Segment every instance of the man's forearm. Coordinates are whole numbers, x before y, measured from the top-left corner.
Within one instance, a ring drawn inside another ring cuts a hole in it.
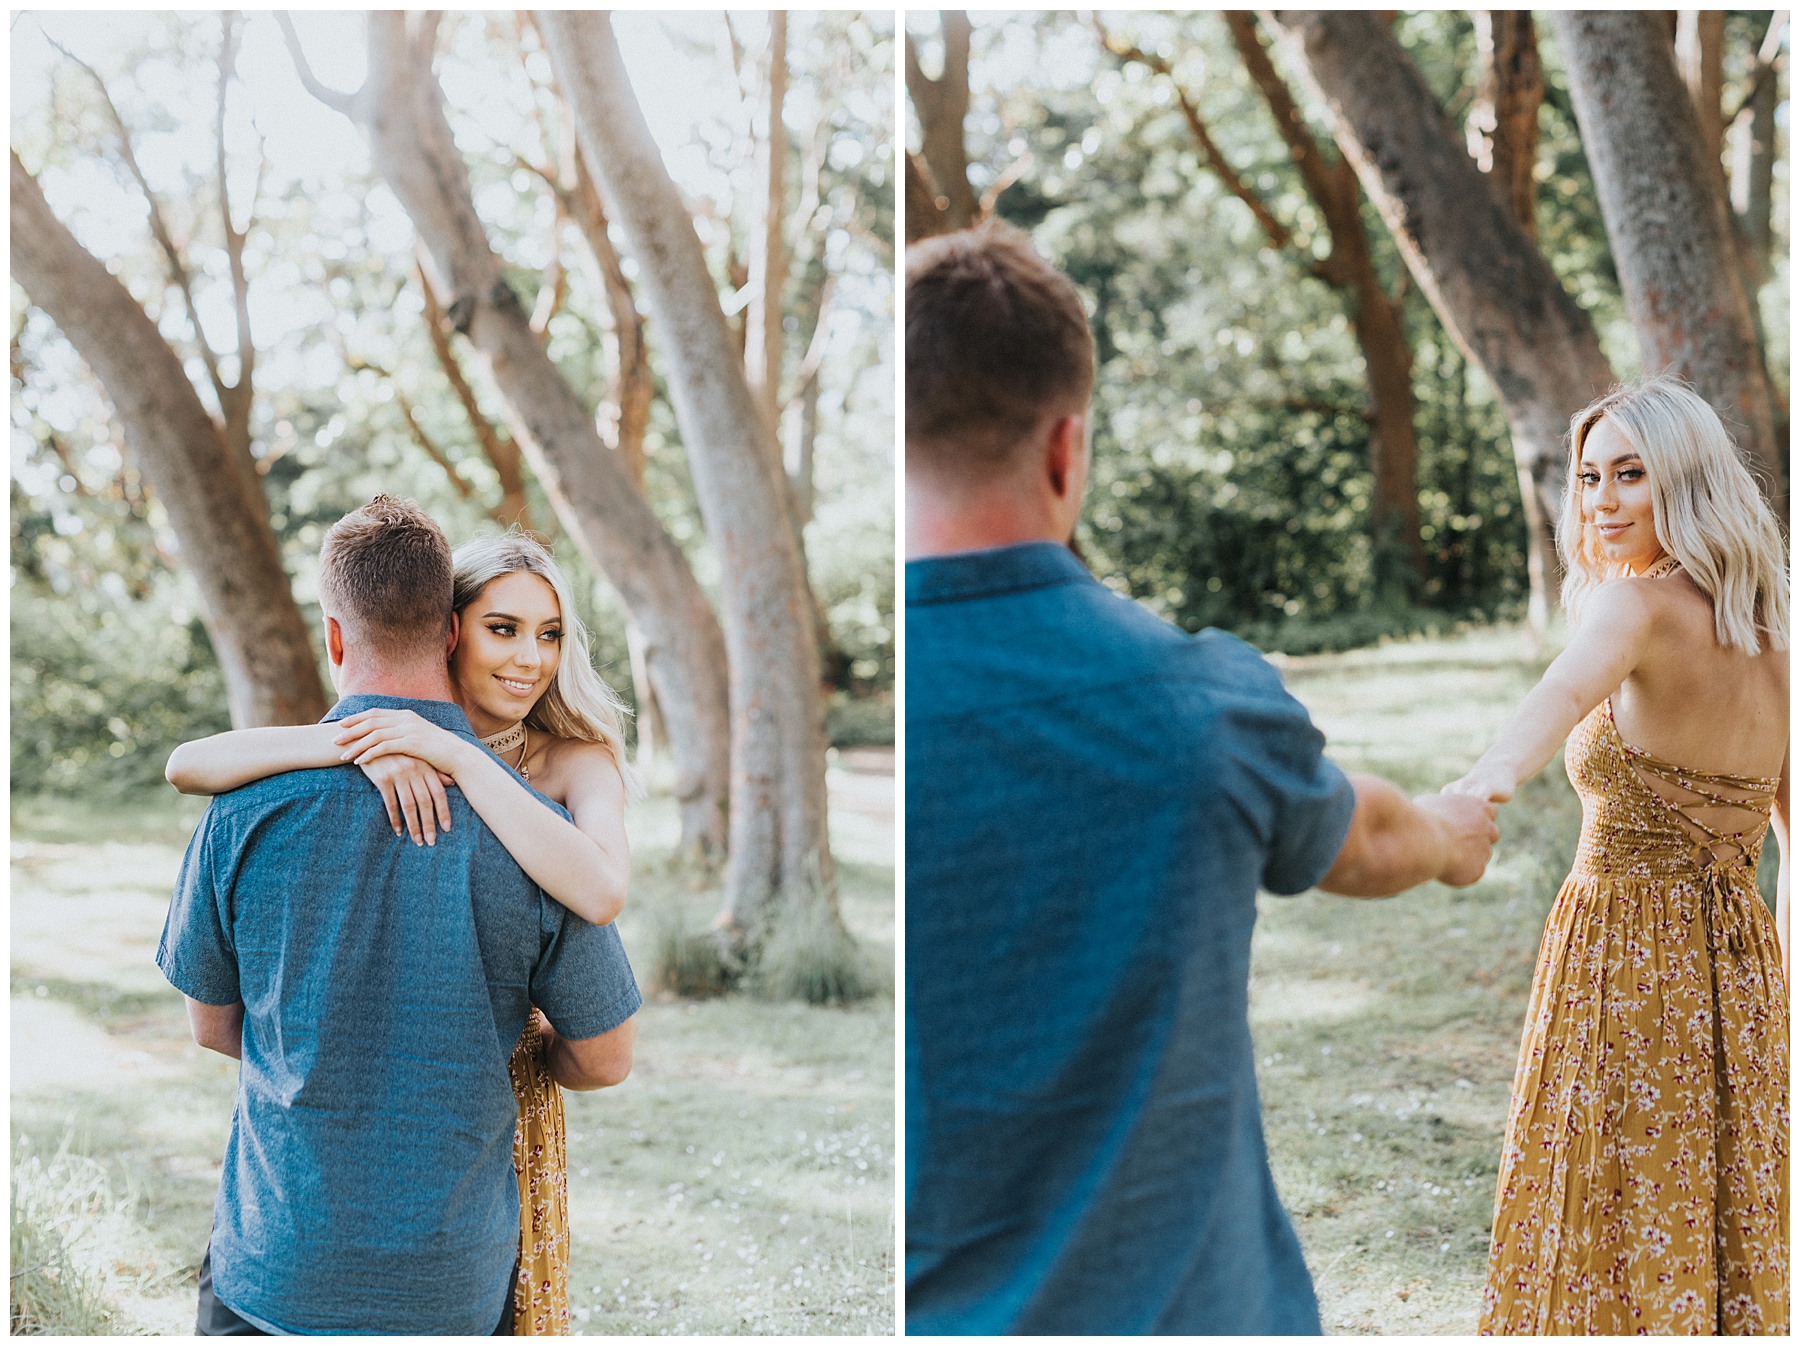
[[[191,1029],[195,1042],[200,1046],[238,1060],[242,1059],[242,1030],[244,1007],[241,1002],[228,1006],[214,1006],[187,997],[186,1002]]]
[[[546,1020],[540,1032],[546,1046],[546,1068],[552,1079],[567,1090],[590,1091],[619,1084],[629,1075],[632,1063],[632,1050],[635,1037],[635,1020],[631,1019],[606,1034],[579,1041],[564,1039]]]
[[[1397,787],[1378,777],[1359,774],[1350,776],[1358,798],[1351,831],[1337,861],[1317,886],[1326,891],[1351,897],[1386,897],[1439,877],[1448,865],[1450,841],[1444,825],[1418,807]]]

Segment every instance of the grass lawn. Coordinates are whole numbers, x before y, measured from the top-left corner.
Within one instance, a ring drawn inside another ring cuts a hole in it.
[[[566,1097],[571,1167],[573,1330],[591,1334],[892,1333],[894,1322],[894,1201],[895,1179],[893,1000],[884,996],[850,1009],[818,1008],[737,996],[689,1003],[647,991],[632,1077],[616,1089]],[[12,1133],[15,1198],[70,1235],[72,1260],[113,1333],[192,1333],[197,1265],[206,1240],[236,1089],[236,1064],[191,1044],[182,1002],[152,962],[185,840],[200,812],[191,802],[166,799],[127,809],[87,809],[61,801],[17,801],[12,829]],[[891,821],[834,810],[844,917],[874,965],[892,967],[894,927]],[[648,983],[655,921],[667,903],[702,909],[713,897],[689,890],[658,863],[676,833],[672,805],[656,798],[629,815],[638,878],[620,930],[642,983]]]
[[[1277,1185],[1296,1222],[1329,1333],[1472,1334],[1483,1284],[1501,1139],[1531,976],[1547,912],[1573,858],[1581,811],[1558,758],[1500,811],[1502,838],[1485,879],[1466,890],[1429,885],[1390,901],[1363,902],[1314,893],[1288,899],[1263,896],[1253,949],[1251,1011],[1268,1142]],[[1283,668],[1287,683],[1328,737],[1327,753],[1343,767],[1383,774],[1414,793],[1431,791],[1462,774],[1490,743],[1544,666],[1519,630],[1497,629],[1340,655],[1291,659]],[[1774,846],[1764,856],[1764,892],[1773,892]]]

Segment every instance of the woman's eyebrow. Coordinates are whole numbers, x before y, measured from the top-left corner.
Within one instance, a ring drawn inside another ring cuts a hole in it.
[[[502,620],[518,624],[525,624],[525,620],[512,614],[494,611],[482,614],[481,620]],[[559,615],[544,619],[540,624],[545,626],[562,624],[562,619]]]
[[[1612,467],[1623,463],[1636,461],[1641,463],[1641,454],[1636,451],[1628,451],[1615,455],[1607,460],[1595,460],[1584,456],[1582,460],[1582,466],[1603,466]]]

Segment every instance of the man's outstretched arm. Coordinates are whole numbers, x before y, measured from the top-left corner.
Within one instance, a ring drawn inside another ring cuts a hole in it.
[[[1316,886],[1322,890],[1351,897],[1387,897],[1433,879],[1454,886],[1469,886],[1481,877],[1498,834],[1495,806],[1485,800],[1463,795],[1433,795],[1410,801],[1397,787],[1379,777],[1357,774],[1349,776],[1357,798],[1349,831],[1334,864]]]
[[[238,1060],[242,1060],[242,1029],[245,1006],[240,1002],[224,1006],[211,1005],[186,996],[186,1004],[192,1033],[196,1044]]]
[[[564,1039],[546,1022],[543,1036],[546,1042],[548,1072],[557,1083],[572,1091],[589,1091],[620,1084],[630,1073],[635,1035],[635,1018],[631,1018],[609,1032],[581,1040]]]

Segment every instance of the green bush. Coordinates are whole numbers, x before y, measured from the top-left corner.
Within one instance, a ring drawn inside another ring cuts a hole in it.
[[[838,691],[829,698],[826,710],[826,728],[828,740],[833,747],[891,746],[895,741],[894,709],[891,699],[878,696],[856,698]]]

